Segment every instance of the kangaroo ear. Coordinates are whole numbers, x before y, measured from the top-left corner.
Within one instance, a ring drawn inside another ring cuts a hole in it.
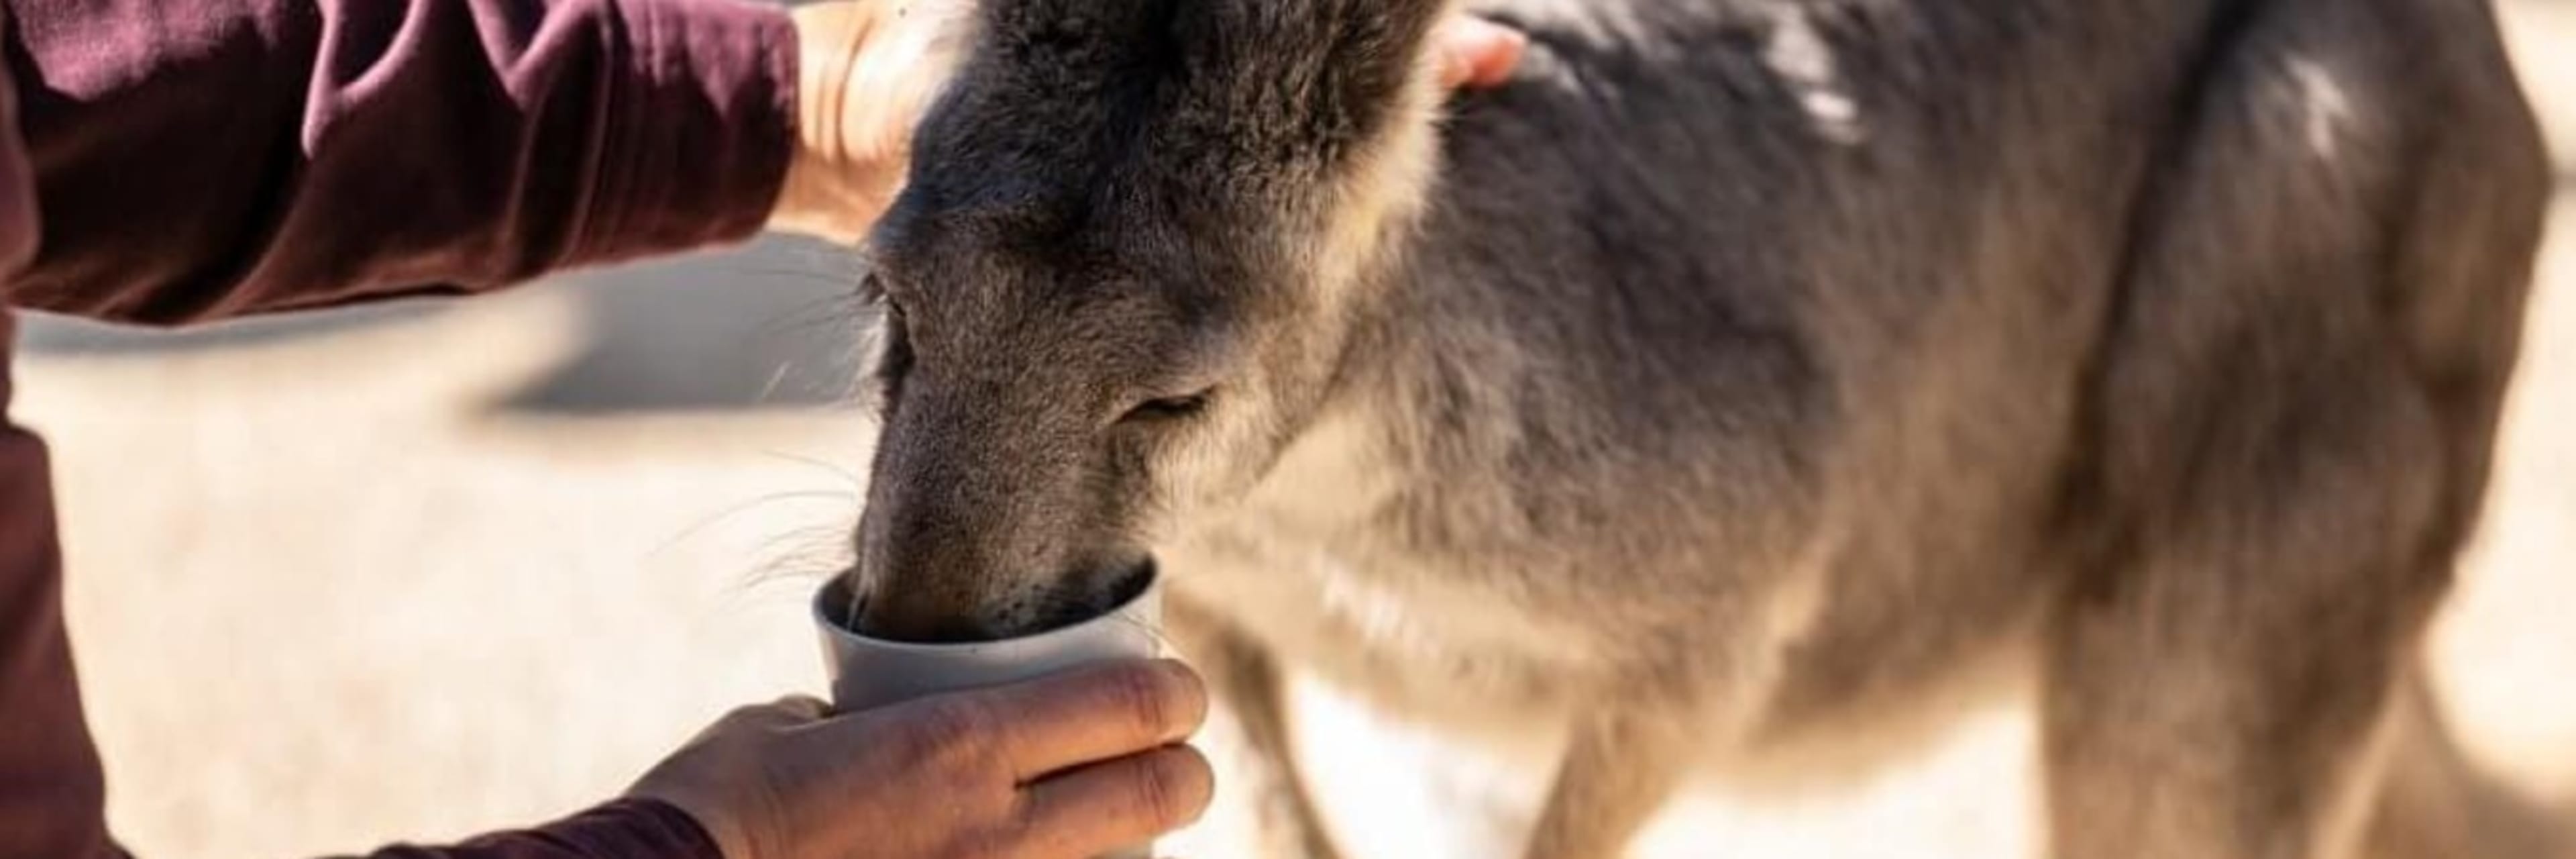
[[[1206,122],[1221,127],[1237,149],[1254,146],[1267,159],[1332,161],[1361,146],[1427,103],[1442,70],[1430,53],[1430,34],[1451,6],[1450,0],[1199,0],[1179,4],[1172,29],[1184,68],[1184,102],[1175,119]]]
[[[1096,193],[1092,186],[1129,173],[1107,167],[1150,152],[1157,182],[1183,188],[1170,197],[1216,204],[1306,192],[1374,153],[1394,132],[1428,127],[1441,94],[1442,62],[1431,55],[1431,35],[1453,0],[976,0],[982,13],[975,47],[949,112],[973,120],[928,123],[949,151],[973,151],[985,185],[1020,176],[1067,192]]]
[[[1054,79],[1026,82],[1073,84],[1106,80],[1118,72],[1152,65],[1156,54],[1167,52],[1169,24],[1177,10],[1206,0],[979,0],[981,48],[997,64],[1021,75]]]
[[[1444,87],[1484,88],[1501,86],[1510,80],[1528,49],[1528,37],[1520,31],[1477,18],[1460,18],[1436,30],[1434,49],[1441,53],[1441,79]]]

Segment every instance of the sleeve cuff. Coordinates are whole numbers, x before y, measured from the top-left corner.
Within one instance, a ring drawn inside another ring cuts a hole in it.
[[[628,798],[613,801],[544,828],[544,836],[575,848],[583,856],[665,859],[723,859],[720,849],[696,819],[667,802],[652,799]]]
[[[369,859],[647,859],[725,859],[719,847],[694,818],[664,801],[627,797],[537,829],[486,835],[449,849],[405,845],[386,848],[371,855]]]

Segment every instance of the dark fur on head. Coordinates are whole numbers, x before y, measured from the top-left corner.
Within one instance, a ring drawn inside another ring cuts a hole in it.
[[[862,622],[889,636],[949,638],[1020,633],[1066,619],[1038,606],[1086,606],[1114,592],[1173,512],[1248,486],[1314,404],[1347,332],[1338,325],[1363,248],[1348,246],[1353,177],[1420,108],[1428,31],[1445,6],[1440,0],[995,0],[985,5],[973,52],[916,137],[913,181],[873,238],[877,285],[894,309],[879,375],[887,424],[859,549],[871,607]]]

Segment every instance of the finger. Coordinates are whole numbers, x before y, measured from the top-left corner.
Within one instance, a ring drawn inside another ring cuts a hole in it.
[[[1435,35],[1435,45],[1441,56],[1441,83],[1447,88],[1500,86],[1508,81],[1526,52],[1528,37],[1520,31],[1497,23],[1474,17],[1461,17],[1443,24]]]
[[[1185,666],[1169,659],[1099,666],[1018,685],[975,693],[1001,719],[1001,750],[1017,781],[1027,782],[1064,769],[1124,756],[1186,738],[1205,721],[1209,704],[1204,684]]]
[[[1186,738],[1206,719],[1207,692],[1194,673],[1175,661],[1159,660],[1112,663],[1004,687],[930,697],[824,721],[818,731],[886,750],[907,765],[951,773],[972,772],[1008,785],[1024,784],[1056,771],[1127,755]]]
[[[1174,745],[1069,771],[1029,786],[1023,796],[1021,830],[1030,841],[1023,855],[1068,859],[1095,856],[1146,842],[1196,821],[1211,803],[1214,787],[1213,769],[1200,753],[1186,746]]]

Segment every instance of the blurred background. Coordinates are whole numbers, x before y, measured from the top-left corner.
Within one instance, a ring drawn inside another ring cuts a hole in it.
[[[94,727],[109,765],[112,823],[133,849],[154,856],[277,857],[363,850],[395,840],[439,841],[562,815],[608,797],[726,708],[822,686],[803,601],[820,577],[840,567],[866,467],[867,421],[840,403],[855,364],[852,262],[820,245],[769,239],[744,249],[649,267],[592,273],[481,301],[399,306],[161,336],[37,319],[22,340],[20,416],[52,439],[67,546],[72,630]],[[2576,514],[2576,216],[2576,166],[2562,155],[2561,209],[2542,271],[2486,525],[2434,644],[2443,696],[2474,754],[2527,796],[2576,810]],[[2008,707],[1969,721],[1909,767],[1851,791],[1759,799],[1700,794],[1673,808],[1648,836],[1647,855],[1788,857],[2008,857],[2029,847],[2031,734],[2027,713]],[[1508,856],[1514,835],[1482,824],[1537,801],[1535,782],[1446,762],[1437,739],[1378,724],[1328,694],[1308,689],[1298,714],[1327,807],[1366,856]],[[2563,154],[2576,144],[2576,7],[2544,0],[2505,0],[2514,50]],[[1165,847],[1181,856],[1232,857],[1241,812],[1226,809]]]

